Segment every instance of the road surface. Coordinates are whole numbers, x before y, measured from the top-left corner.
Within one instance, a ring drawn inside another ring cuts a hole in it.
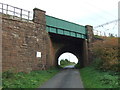
[[[65,66],[64,69],[71,69],[75,67],[75,65],[67,65],[69,66]]]
[[[47,82],[43,84],[40,88],[83,88],[83,86],[80,75],[79,70],[75,69],[63,69],[62,71],[57,74],[51,79]]]

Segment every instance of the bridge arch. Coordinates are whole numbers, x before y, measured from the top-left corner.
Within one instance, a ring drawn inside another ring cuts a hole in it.
[[[78,63],[78,59],[74,54],[69,52],[64,52],[66,53],[61,54],[58,59],[58,65],[61,66],[61,62],[60,64],[61,60],[66,60],[66,59],[71,62],[72,62],[76,65]]]
[[[78,61],[78,64],[82,67],[83,67],[83,63],[82,52],[81,47],[70,45],[66,45],[58,49],[55,55],[55,62],[56,66],[60,67],[59,66],[58,63],[58,59],[60,56],[61,55],[64,53],[68,52],[73,54],[77,57]]]
[[[92,51],[91,53],[90,48],[92,45],[93,40],[94,42],[93,31],[93,27],[89,25],[84,26],[71,22],[54,17],[46,15],[45,16],[45,11],[37,9],[34,9],[34,16],[33,21],[36,23],[40,24],[40,26],[44,27],[43,30],[46,30],[48,34],[48,36],[50,40],[49,47],[47,45],[46,50],[50,52],[46,52],[50,54],[45,56],[47,59],[42,58],[45,60],[46,64],[47,67],[54,66],[58,64],[56,63],[60,54],[61,54],[67,51],[68,53],[68,51],[74,54],[78,57],[79,61],[81,60],[80,65],[81,63],[81,67],[89,65],[92,60]],[[63,47],[67,47],[66,49]]]
[[[58,59],[60,56],[62,54],[66,52],[69,52],[75,55],[78,59],[78,64],[81,66],[79,67],[83,67],[86,66],[88,62],[87,59],[88,59],[87,54],[87,40],[78,38],[71,37],[63,35],[53,34],[54,33],[49,33],[51,41],[51,45],[53,49],[50,51],[52,51],[54,55],[51,57],[53,58],[52,61],[52,66],[58,66]]]

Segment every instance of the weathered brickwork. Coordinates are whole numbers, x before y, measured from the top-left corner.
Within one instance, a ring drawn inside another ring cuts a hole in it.
[[[87,35],[87,45],[88,51],[87,49],[88,55],[88,64],[90,64],[92,62],[93,58],[91,48],[94,41],[94,40],[93,27],[89,25],[86,25]]]
[[[32,70],[38,70],[45,69],[45,67],[48,67],[49,59],[51,58],[49,54],[50,54],[50,39],[48,34],[45,29],[45,25],[37,23],[31,22],[20,21],[11,19],[8,17],[4,17],[4,15],[3,14],[2,21],[2,32],[3,30],[2,37],[3,38],[2,45],[2,65],[3,71],[10,70],[17,72],[28,72]],[[37,51],[40,52],[41,52],[42,56],[41,58],[36,56]],[[45,22],[45,19],[42,21]]]

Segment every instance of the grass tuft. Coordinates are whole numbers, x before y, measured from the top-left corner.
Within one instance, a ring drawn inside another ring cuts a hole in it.
[[[52,77],[57,73],[59,72],[59,70],[54,68],[51,69],[43,71],[33,71],[29,73],[26,73],[20,72],[16,74],[11,72],[5,72],[3,73],[2,84],[3,88],[37,88],[41,86],[41,85]]]
[[[86,67],[82,69],[81,68],[80,72],[85,89],[86,88],[120,88],[120,84],[118,80],[119,79],[119,75],[117,74],[112,74],[112,76],[110,72],[105,72],[97,70],[93,67]]]

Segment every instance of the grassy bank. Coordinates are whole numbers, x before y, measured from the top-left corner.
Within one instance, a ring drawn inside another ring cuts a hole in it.
[[[110,72],[105,72],[94,69],[94,67],[86,67],[82,69],[81,68],[80,72],[85,89],[86,88],[120,88],[120,82],[119,84],[118,80],[119,82],[118,77],[117,73],[113,72],[108,71]]]
[[[19,72],[21,73],[14,74],[10,72],[7,72],[3,73],[3,77],[2,80],[3,78],[2,82],[3,88],[37,88],[41,86],[41,85],[52,77],[57,73],[59,72],[59,70],[54,68],[44,71],[33,71],[27,74],[25,73]]]

